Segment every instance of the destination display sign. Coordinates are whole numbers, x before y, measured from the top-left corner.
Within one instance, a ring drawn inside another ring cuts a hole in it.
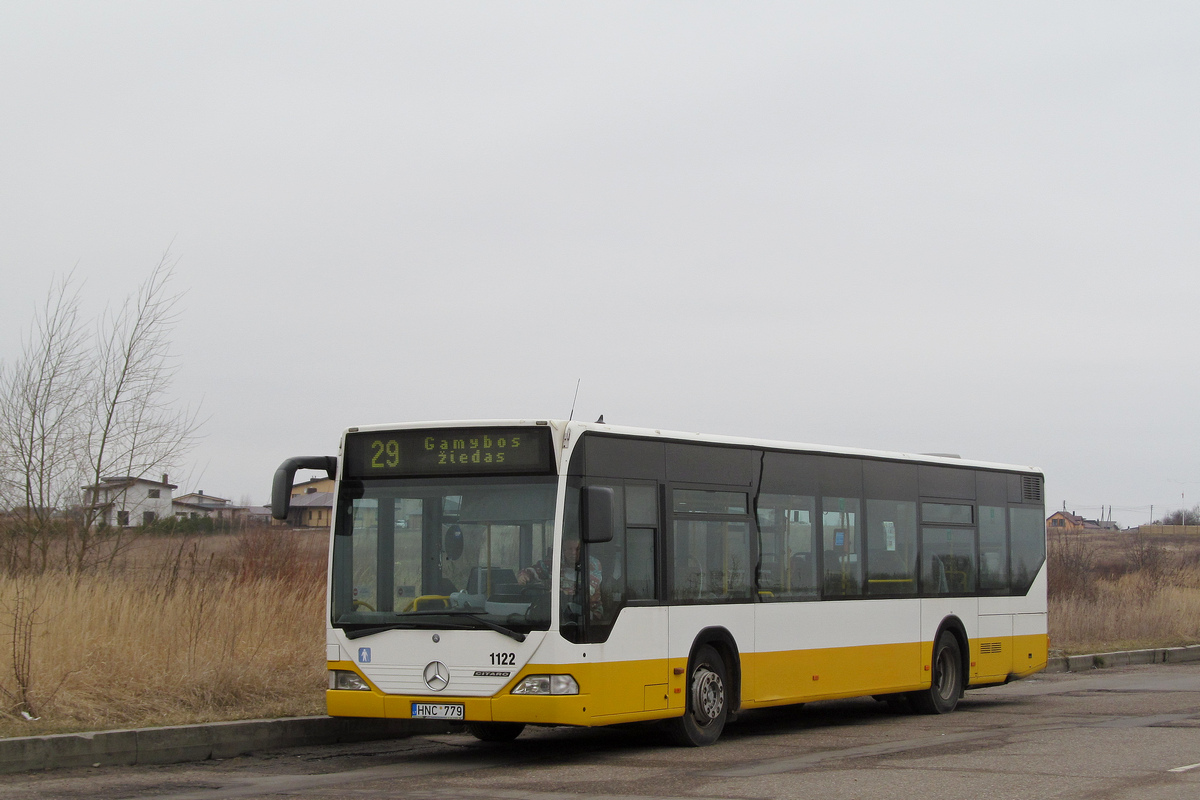
[[[349,479],[480,474],[545,474],[554,472],[550,430],[545,427],[431,429],[350,433],[346,437],[344,476]]]

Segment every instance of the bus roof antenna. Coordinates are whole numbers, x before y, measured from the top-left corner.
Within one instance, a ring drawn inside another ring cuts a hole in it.
[[[577,399],[581,381],[581,378],[577,379],[577,384],[575,392],[572,403],[570,414],[568,420],[569,423],[573,418],[573,415]]]
[[[596,424],[605,424],[604,417],[602,413],[596,421]]]

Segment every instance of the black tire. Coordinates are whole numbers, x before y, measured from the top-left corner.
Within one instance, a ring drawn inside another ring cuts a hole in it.
[[[729,713],[729,686],[726,665],[715,649],[706,644],[696,650],[688,673],[686,707],[684,715],[675,722],[675,734],[680,745],[696,747],[710,745],[717,741],[723,729]]]
[[[510,742],[516,739],[524,730],[526,724],[520,723],[488,722],[473,722],[466,725],[467,731],[481,741],[490,742]]]
[[[957,637],[949,631],[943,631],[934,646],[931,667],[931,685],[930,689],[908,693],[909,701],[918,713],[927,714],[945,714],[954,710],[963,691],[962,651]]]

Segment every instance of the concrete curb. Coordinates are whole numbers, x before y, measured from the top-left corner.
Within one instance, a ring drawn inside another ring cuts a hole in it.
[[[0,739],[0,774],[32,770],[105,765],[162,764],[232,757],[254,751],[287,747],[342,743],[406,737],[414,733],[448,730],[448,726],[429,725],[402,720],[314,717],[254,720],[153,728],[79,733]]]
[[[1094,669],[1137,665],[1167,663],[1182,663],[1200,661],[1200,645],[1179,647],[1151,649],[1068,656],[1050,657],[1045,671],[1050,673],[1079,672]]]

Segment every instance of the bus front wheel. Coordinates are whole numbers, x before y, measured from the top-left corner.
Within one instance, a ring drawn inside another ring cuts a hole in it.
[[[723,660],[713,647],[704,644],[696,651],[688,678],[687,696],[685,714],[675,722],[676,739],[685,746],[705,746],[713,744],[719,737],[727,719],[729,702],[727,671]]]
[[[935,644],[931,667],[931,685],[930,689],[909,693],[909,699],[915,710],[924,714],[944,714],[953,711],[963,691],[962,678],[962,657],[960,645],[956,636],[949,631],[943,631]]]
[[[523,732],[525,725],[521,723],[483,722],[473,722],[466,725],[467,731],[481,741],[490,742],[509,742],[514,740]]]

